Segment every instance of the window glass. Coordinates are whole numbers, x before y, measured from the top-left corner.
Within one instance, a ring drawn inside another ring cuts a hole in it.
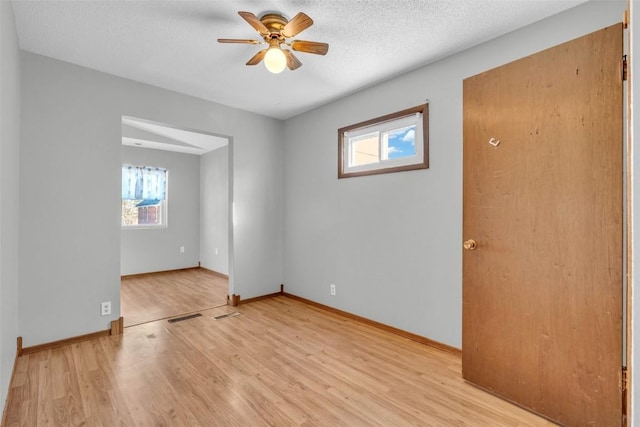
[[[167,192],[168,174],[166,169],[141,166],[122,165],[122,200],[121,223],[123,227],[140,228],[166,226],[167,198]]]
[[[382,134],[383,159],[392,159],[415,156],[416,154],[415,139],[416,125],[413,125],[404,127],[386,132]]]
[[[380,162],[379,132],[374,133],[360,136],[350,139],[351,153],[349,166],[359,166]]]
[[[428,103],[419,106],[339,129],[339,178],[422,169],[428,168]]]

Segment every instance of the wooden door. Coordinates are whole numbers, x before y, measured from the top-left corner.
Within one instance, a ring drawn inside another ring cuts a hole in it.
[[[621,425],[622,306],[622,220],[623,216],[622,85],[621,77],[622,25],[616,25],[464,80],[464,192],[463,236],[478,243],[463,254],[463,376],[470,382],[562,424],[610,426]]]

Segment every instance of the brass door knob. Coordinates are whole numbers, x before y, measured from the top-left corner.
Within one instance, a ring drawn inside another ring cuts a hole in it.
[[[471,239],[470,239],[466,241],[465,241],[463,245],[465,250],[475,250],[477,247],[477,243],[475,240]]]

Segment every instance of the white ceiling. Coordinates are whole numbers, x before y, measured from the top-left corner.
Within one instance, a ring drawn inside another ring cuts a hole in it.
[[[286,119],[355,91],[421,66],[582,3],[587,0],[292,0],[131,1],[13,0],[19,42],[21,49],[142,82],[276,118]],[[264,46],[216,43],[217,38],[259,38],[257,33],[236,13],[241,10],[260,15],[268,11],[278,11],[290,18],[302,10],[314,20],[314,24],[294,39],[328,42],[330,46],[327,56],[296,53],[303,65],[300,69],[275,75],[270,73],[261,65],[249,67],[243,64]]]
[[[222,147],[228,144],[227,138],[196,131],[182,129],[169,125],[126,116],[122,118],[122,144],[135,147],[146,148],[200,155],[204,154]]]

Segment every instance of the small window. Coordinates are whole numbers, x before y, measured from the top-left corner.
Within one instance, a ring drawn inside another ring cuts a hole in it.
[[[123,227],[132,228],[166,227],[167,197],[167,190],[168,174],[166,169],[141,166],[122,165],[122,208],[121,223]]]
[[[403,171],[428,168],[428,103],[419,106],[342,128],[338,130],[339,135],[338,178],[342,178]]]

